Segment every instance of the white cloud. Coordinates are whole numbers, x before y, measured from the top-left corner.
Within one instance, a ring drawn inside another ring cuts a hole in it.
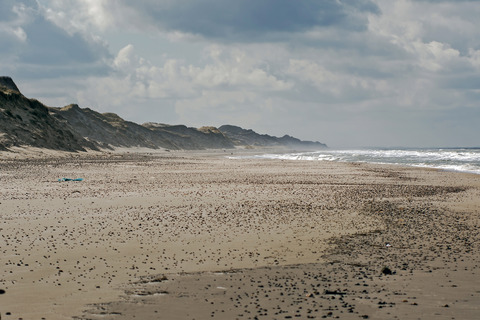
[[[292,84],[280,79],[261,68],[260,64],[256,61],[244,51],[237,48],[231,49],[227,49],[216,46],[212,46],[207,50],[211,59],[209,63],[200,67],[190,66],[182,68],[182,73],[190,78],[196,86],[212,88],[217,87],[223,87],[227,89],[236,88],[247,89],[253,91],[282,91],[292,89]]]
[[[308,82],[314,85],[318,90],[323,90],[327,84],[335,83],[339,84],[339,77],[333,73],[329,71],[324,67],[312,61],[304,59],[290,59],[287,72],[291,75],[299,80],[303,80]]]
[[[132,44],[128,44],[128,45],[121,49],[113,61],[113,64],[116,69],[128,72],[135,71],[135,69],[142,65],[142,61],[139,57],[135,55],[134,51],[134,47]]]
[[[423,1],[402,0],[393,2],[377,1],[381,11],[382,15],[369,15],[369,29],[373,34],[383,37],[403,51],[410,54],[410,65],[416,65],[429,71],[436,72],[450,68],[452,65],[468,63],[466,57],[473,47],[480,47],[480,29],[477,17],[480,13],[480,7],[473,2],[467,2],[458,3],[454,1],[444,1],[440,3]],[[473,19],[464,19],[469,16]]]
[[[112,13],[113,5],[112,7],[108,0],[85,0],[81,1],[77,0],[50,0],[48,1],[42,1],[41,9],[42,9],[46,18],[65,30],[71,34],[79,32],[85,34],[89,33],[94,29],[104,30],[115,25],[115,18]]]
[[[439,71],[445,68],[451,62],[459,58],[460,54],[458,50],[453,49],[447,44],[442,43],[435,41],[427,43],[415,42],[412,44],[413,50],[419,57],[419,65],[424,68],[431,71]]]
[[[469,58],[472,65],[477,68],[480,69],[480,50],[475,50],[471,48],[470,50],[469,48]]]
[[[12,29],[12,33],[22,42],[26,42],[27,38],[27,35],[23,29],[24,28],[19,27]]]
[[[135,47],[131,43],[120,50],[112,62],[113,73],[106,77],[90,79],[88,87],[77,95],[81,104],[90,105],[100,104],[112,106],[118,108],[129,105],[126,101],[147,100],[161,108],[162,101],[175,99],[179,116],[195,113],[195,110],[203,108],[209,105],[212,109],[221,106],[228,106],[229,110],[237,114],[245,111],[245,106],[255,104],[255,97],[259,98],[269,92],[286,91],[292,89],[292,84],[277,78],[254,64],[252,60],[248,62],[245,54],[237,49],[230,51],[215,46],[207,49],[209,58],[207,63],[201,66],[195,66],[184,61],[173,59],[166,59],[162,65],[156,66],[136,53]]]
[[[21,4],[10,4],[10,6],[8,2],[0,6],[0,10],[5,10],[4,14],[8,14],[8,19],[0,20],[0,38],[2,34],[3,34],[14,39],[16,41],[21,43],[25,43],[27,39],[27,36],[23,28],[23,26],[29,23],[33,20],[32,16],[33,14],[33,10],[20,3]]]
[[[0,37],[4,38],[1,36],[2,34],[5,36],[9,37],[13,40],[18,43],[25,43],[27,39],[27,35],[22,27],[17,27],[9,25],[3,25],[0,23]]]

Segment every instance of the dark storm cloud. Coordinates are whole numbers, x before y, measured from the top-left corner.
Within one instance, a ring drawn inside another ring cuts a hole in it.
[[[25,27],[24,30],[28,37],[28,44],[29,50],[23,51],[21,55],[23,61],[27,63],[42,64],[53,64],[84,63],[91,63],[96,61],[99,57],[98,55],[104,54],[101,49],[88,43],[78,34],[69,35],[65,30],[61,29],[47,20],[40,16],[37,16],[34,22]]]
[[[3,0],[0,4],[0,43],[5,44],[0,47],[0,52],[3,61],[16,61],[14,74],[52,76],[59,75],[64,76],[69,75],[73,71],[75,75],[82,72],[91,73],[96,69],[106,70],[102,62],[109,54],[107,48],[102,44],[89,40],[79,33],[69,33],[51,21],[46,19],[36,1],[15,1]]]
[[[319,27],[333,27],[355,30],[363,30],[367,21],[359,17],[359,13],[371,12],[378,13],[378,8],[370,0],[344,1],[327,0],[323,1],[313,0],[296,1],[288,0],[248,0],[236,1],[214,0],[182,0],[180,1],[149,1],[142,4],[134,3],[135,8],[150,17],[158,27],[171,31],[177,31],[199,35],[208,38],[243,41],[254,41],[271,37],[277,34],[296,33]]]

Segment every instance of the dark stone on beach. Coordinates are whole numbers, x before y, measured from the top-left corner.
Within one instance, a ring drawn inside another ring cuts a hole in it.
[[[6,292],[4,289],[0,289],[0,294],[5,294]]]
[[[340,296],[346,295],[346,292],[336,291],[332,291],[327,289],[323,292],[327,295],[342,295]]]
[[[150,282],[160,282],[168,280],[168,278],[164,275],[160,276],[159,276],[151,280]]]
[[[391,269],[387,267],[384,267],[381,272],[383,273],[381,274],[387,275],[391,275],[393,274]]]

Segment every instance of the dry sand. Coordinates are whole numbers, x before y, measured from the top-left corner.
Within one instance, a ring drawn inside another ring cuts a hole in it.
[[[379,166],[324,162],[226,159],[225,154],[176,152],[152,154],[95,154],[55,158],[52,154],[34,159],[5,159],[0,161],[0,309],[1,319],[170,319],[286,319],[290,318],[391,319],[480,319],[480,219],[480,176],[391,166]],[[57,182],[62,177],[85,179],[80,182]]]

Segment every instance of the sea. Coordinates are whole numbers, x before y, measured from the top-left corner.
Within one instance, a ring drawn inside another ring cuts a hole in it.
[[[319,161],[356,162],[387,164],[418,167],[434,168],[442,170],[480,174],[480,148],[362,148],[360,149],[350,149],[340,150],[326,149],[317,151],[305,152],[281,153],[259,154],[243,156],[234,156],[228,157],[234,159],[244,158],[267,159],[300,160]]]

